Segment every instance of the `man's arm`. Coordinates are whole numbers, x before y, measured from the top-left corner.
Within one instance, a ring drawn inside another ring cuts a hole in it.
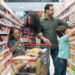
[[[58,19],[58,26],[66,26],[68,29],[69,26],[67,25],[69,24],[60,19]]]
[[[37,37],[42,40],[45,42],[43,43],[50,44],[52,43],[45,37],[44,37],[42,32],[38,33]]]

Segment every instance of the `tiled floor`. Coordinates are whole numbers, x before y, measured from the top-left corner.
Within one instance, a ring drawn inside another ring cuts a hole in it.
[[[54,71],[54,68],[53,63],[51,57],[50,58],[50,75],[53,75]]]

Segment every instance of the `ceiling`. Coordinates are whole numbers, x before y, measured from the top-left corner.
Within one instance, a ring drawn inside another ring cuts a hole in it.
[[[4,0],[7,2],[58,2],[60,0]]]
[[[43,3],[45,2],[34,2],[36,3],[30,2],[16,2],[18,3],[12,2],[14,3],[10,2],[10,4],[8,1],[7,5],[14,11],[18,11],[18,12],[31,10],[38,11],[43,11],[45,5],[50,3],[49,2],[47,3],[48,2]],[[58,6],[61,4],[57,3],[51,3],[54,4],[55,9],[58,9]]]
[[[31,0],[6,0],[7,2],[6,3],[7,3],[8,7],[13,11],[15,11],[17,15],[21,15],[22,16],[24,14],[24,11],[30,11],[30,10],[33,10],[33,11],[43,11],[44,10],[44,7],[46,4],[53,4],[55,8],[55,10],[57,10],[60,4],[60,2],[22,2],[22,1],[31,1]],[[48,1],[48,0],[42,0],[42,1]],[[13,2],[8,2],[8,1],[13,1]],[[34,0],[32,0],[32,1],[34,1]],[[14,1],[16,1],[15,3]],[[36,1],[36,0],[35,0]],[[40,0],[39,0],[40,1]]]

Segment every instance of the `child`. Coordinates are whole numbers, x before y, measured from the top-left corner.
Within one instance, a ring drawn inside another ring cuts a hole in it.
[[[67,60],[70,56],[70,43],[69,45],[70,41],[71,41],[75,40],[75,35],[74,37],[75,32],[75,28],[74,27],[71,31],[70,29],[70,33],[69,31],[68,33],[66,27],[61,26],[61,27],[58,28],[58,32],[59,30],[60,35],[62,35],[62,36],[59,41],[59,50],[57,58],[55,60],[56,64],[55,62],[55,71],[54,75],[66,75],[67,64]],[[70,37],[71,37],[71,38],[70,39]]]
[[[21,48],[19,46],[21,45],[21,41],[19,40],[20,38],[21,33],[19,29],[15,28],[14,28],[10,30],[9,36],[9,40],[8,45],[10,49],[11,53],[12,51],[13,56],[16,56],[20,54],[18,53],[23,53],[23,51],[19,49]]]

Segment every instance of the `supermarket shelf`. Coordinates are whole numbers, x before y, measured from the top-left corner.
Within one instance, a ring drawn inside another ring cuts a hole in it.
[[[64,15],[65,16],[60,17],[60,19],[62,19],[70,15],[72,13],[70,12],[69,12]]]
[[[11,65],[11,63],[4,71],[1,75],[8,75],[6,74],[10,71]]]
[[[12,25],[7,25],[3,23],[0,22],[0,25],[8,27],[15,27]]]
[[[0,66],[4,64],[5,64],[6,61],[12,57],[12,54],[9,55],[9,56],[0,63]]]
[[[12,11],[3,0],[2,2],[1,0],[0,5],[8,11],[9,11],[12,16],[21,24],[22,24],[22,22],[19,18],[18,19]]]
[[[74,66],[75,68],[75,63],[69,60],[68,59],[68,63]]]
[[[10,17],[6,15],[6,14],[2,12],[1,14],[0,12],[0,15],[4,16],[6,18],[12,22],[17,25],[21,25],[20,24]]]
[[[74,3],[75,5],[75,2],[74,2],[71,4],[62,11],[59,13],[58,18],[61,14],[62,13],[67,9],[70,8]]]
[[[68,16],[75,12],[75,11],[71,11],[71,12],[66,13],[64,16],[60,17],[60,19],[63,19]]]
[[[6,41],[2,41],[4,42],[0,42],[0,45],[6,44],[8,42]]]
[[[70,42],[71,45],[75,45],[75,40],[74,42]]]
[[[71,24],[75,24],[75,21],[70,21],[66,22],[69,23],[71,26]]]
[[[10,50],[8,49],[6,50],[2,50],[4,51],[0,52],[0,56]]]
[[[70,53],[75,56],[75,53],[73,52]]]
[[[20,26],[15,25],[14,27],[18,28],[19,30],[20,28]]]
[[[67,69],[68,75],[75,75],[72,71],[71,73],[71,71],[68,67]]]
[[[0,34],[8,34],[10,33],[6,32],[0,30]]]

